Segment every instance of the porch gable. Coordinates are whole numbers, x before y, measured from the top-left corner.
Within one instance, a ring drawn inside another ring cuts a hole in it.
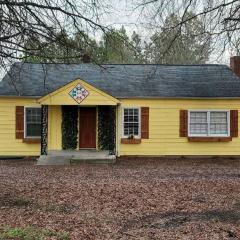
[[[80,105],[84,106],[85,105],[91,106],[92,105],[117,105],[119,102],[119,100],[106,93],[99,89],[80,79],[77,79],[73,81],[46,95],[37,100],[39,101],[38,102],[43,105]],[[71,95],[70,92],[76,87],[80,85],[83,88],[87,91],[87,96],[80,102],[76,101]]]

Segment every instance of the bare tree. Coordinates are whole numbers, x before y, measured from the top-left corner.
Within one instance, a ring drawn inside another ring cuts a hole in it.
[[[80,34],[86,31],[93,33],[96,32],[105,32],[105,27],[99,23],[99,14],[101,14],[102,9],[106,9],[102,0],[101,1],[95,0],[0,0],[0,67],[5,67],[9,63],[23,59],[23,56],[33,55],[43,57],[42,54],[45,54],[44,58],[47,60],[46,51],[41,51],[44,46],[42,43],[38,46],[34,45],[34,48],[28,47],[32,45],[26,45],[26,42],[33,39],[39,39],[39,42],[48,44],[54,42],[60,45],[64,45],[69,44],[61,37],[59,37],[59,32],[65,32],[69,35],[76,33]],[[76,51],[80,57],[84,56],[85,51],[80,45]],[[71,56],[65,55],[66,58]],[[73,46],[69,45],[70,49]]]
[[[204,24],[204,29],[201,34],[206,36],[207,33],[212,40],[212,46],[218,57],[221,57],[226,50],[230,51],[230,54],[240,54],[240,0],[133,0],[135,5],[135,10],[139,11],[145,24],[152,29],[156,29],[161,28],[164,19],[171,14],[176,14],[180,15],[182,20],[173,27],[161,29],[167,33],[174,30],[176,34],[169,43],[166,52],[171,48],[174,42],[181,34],[183,26],[191,22],[195,18],[200,19]],[[192,16],[188,17],[186,13],[190,11],[194,13]]]

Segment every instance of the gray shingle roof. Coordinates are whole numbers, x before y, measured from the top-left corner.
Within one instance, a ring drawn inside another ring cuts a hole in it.
[[[16,63],[11,68],[9,72],[0,83],[0,95],[3,96],[9,95],[13,96],[17,95],[26,96],[42,96],[57,89],[62,86],[78,78],[82,79],[94,86],[117,98],[131,97],[132,98],[148,97],[171,98],[199,98],[204,97],[208,98],[235,97],[240,97],[240,80],[231,70],[227,65],[213,65],[208,64],[204,65],[127,65],[115,64],[109,65],[77,64],[44,64]]]

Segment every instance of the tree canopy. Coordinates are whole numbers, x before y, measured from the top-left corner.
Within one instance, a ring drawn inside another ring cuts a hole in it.
[[[239,28],[240,20],[240,0],[156,0],[152,1],[144,0],[134,0],[126,5],[126,14],[134,16],[135,21],[131,23],[141,27],[140,33],[135,31],[134,36],[128,35],[124,29],[114,29],[114,23],[107,25],[107,15],[114,4],[109,0],[78,0],[60,0],[56,1],[48,0],[22,0],[16,1],[0,0],[0,66],[3,67],[8,62],[27,60],[36,61],[42,60],[47,61],[68,62],[79,61],[88,52],[93,58],[94,62],[104,62],[133,63],[137,62],[154,63],[203,63],[209,58],[209,51],[214,50],[219,56],[228,50],[235,55],[240,53],[240,40]],[[150,30],[153,32],[146,41],[146,45],[142,41],[142,32]],[[96,32],[97,40],[92,38]],[[115,9],[121,11],[116,5]],[[100,35],[103,36],[98,40]]]
[[[203,23],[197,19],[193,19],[191,23],[180,28],[185,28],[180,32],[180,36],[175,40],[175,37],[179,29],[174,29],[171,34],[166,34],[165,29],[173,27],[176,24],[180,22],[179,16],[173,14],[166,18],[165,23],[161,29],[153,34],[147,42],[143,42],[139,34],[133,31],[130,38],[123,26],[118,30],[114,29],[107,30],[98,42],[83,32],[77,33],[71,37],[64,31],[57,34],[58,38],[58,42],[40,42],[39,39],[30,39],[27,42],[25,47],[31,49],[42,49],[41,54],[36,55],[30,51],[28,56],[26,54],[24,60],[29,62],[45,62],[50,61],[68,63],[80,63],[83,61],[81,51],[90,56],[92,62],[101,64],[102,63],[152,63],[161,64],[165,63],[170,64],[191,64],[204,63],[208,60],[210,53],[210,48],[211,42],[209,37],[201,34],[203,30]],[[188,13],[188,16],[193,13]]]
[[[162,28],[151,36],[149,43],[146,44],[145,53],[146,62],[155,63],[178,64],[191,64],[204,63],[208,60],[210,53],[211,38],[207,35],[203,34],[204,30],[204,25],[198,18],[194,18],[187,24],[180,25],[179,23],[183,20],[176,14],[172,14],[167,17]],[[190,12],[184,17],[189,18],[194,14]],[[172,29],[172,31],[166,31],[166,29]],[[179,26],[175,28],[176,24]]]

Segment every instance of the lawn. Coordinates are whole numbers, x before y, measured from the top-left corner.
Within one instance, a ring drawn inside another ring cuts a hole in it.
[[[0,161],[0,239],[23,239],[27,240],[42,239],[57,239],[61,240],[76,239],[95,239],[99,240],[116,239],[194,239],[198,240],[205,239],[240,239],[240,160],[227,159],[223,160],[216,159],[210,160],[170,159],[160,160],[146,159],[144,160],[125,160],[111,166],[99,166],[83,165],[63,167],[54,167],[36,166],[34,161],[19,161],[6,160]]]

